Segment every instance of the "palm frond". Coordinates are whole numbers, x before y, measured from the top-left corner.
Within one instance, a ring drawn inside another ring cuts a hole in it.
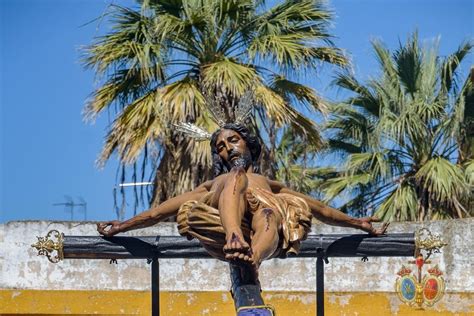
[[[383,73],[384,78],[388,83],[395,84],[397,83],[399,79],[397,71],[397,67],[392,58],[391,54],[389,50],[383,43],[378,40],[374,40],[372,43],[372,47],[375,53],[376,58]]]
[[[254,28],[255,34],[249,45],[249,54],[251,58],[259,58],[271,60],[286,70],[312,67],[323,61],[342,66],[348,65],[348,61],[341,50],[333,46],[327,31],[332,14],[318,2],[306,0],[302,1],[286,1],[273,7],[267,12],[261,15],[250,27]],[[326,43],[318,45],[321,41]]]
[[[140,70],[134,69],[127,69],[117,70],[114,75],[110,77],[108,81],[93,93],[84,110],[84,115],[86,120],[94,120],[103,110],[108,108],[115,102],[119,103],[120,108],[126,107],[131,101],[144,95],[156,87],[156,83],[162,80],[162,72],[161,68],[157,67],[154,72],[158,75],[152,80],[144,80],[140,73]]]
[[[164,111],[161,115],[171,120],[169,121],[176,123],[194,120],[199,114],[206,110],[205,100],[199,89],[198,84],[196,81],[188,77],[170,84],[158,90],[156,102],[162,102]]]
[[[406,44],[402,46],[394,53],[393,57],[397,67],[397,73],[401,84],[405,89],[406,93],[410,94],[414,94],[419,88],[421,72],[422,55],[422,51],[418,45],[418,35],[416,31],[409,39],[408,37]]]
[[[242,96],[245,91],[249,89],[251,83],[258,79],[256,71],[252,68],[229,59],[224,59],[204,66],[202,72],[203,84],[206,89],[210,89],[213,87],[219,87],[224,91],[235,96]]]
[[[291,122],[296,119],[295,114],[289,108],[283,97],[265,85],[261,84],[256,87],[255,91],[255,95],[256,99],[262,106],[267,114],[267,116],[272,118],[277,127],[280,127]]]
[[[415,178],[419,186],[423,188],[430,197],[433,202],[443,203],[453,199],[454,198],[461,200],[463,196],[467,196],[469,191],[463,171],[460,167],[441,157],[434,157],[425,163],[418,171],[415,176]]]
[[[297,101],[304,105],[308,110],[315,110],[319,111],[323,113],[327,113],[327,106],[321,98],[317,94],[315,90],[311,88],[296,82],[292,81],[285,77],[281,75],[274,75],[270,80],[270,85],[273,90],[278,92],[280,95],[284,95],[288,99],[294,99],[290,101]]]
[[[472,50],[474,46],[474,41],[470,40],[461,44],[457,50],[453,53],[443,60],[441,67],[441,83],[444,88],[449,92],[455,85],[455,75],[458,68],[461,63],[464,59]]]
[[[291,117],[294,117],[290,124],[296,134],[308,140],[309,143],[319,149],[325,144],[321,137],[321,134],[317,126],[313,121],[297,111],[289,107],[289,112],[293,113]]]
[[[372,122],[371,118],[366,115],[363,111],[351,105],[339,104],[331,107],[332,115],[325,125],[325,129],[331,130],[330,140],[336,142],[346,142],[362,148],[366,148],[370,145],[375,146],[376,142],[372,139],[371,135],[375,127]]]
[[[373,179],[380,178],[384,179],[391,176],[391,169],[389,163],[387,159],[386,153],[380,152],[365,152],[363,153],[359,153],[351,154],[348,159],[346,169],[348,172],[353,174],[361,172],[361,171],[369,173]]]
[[[163,122],[158,114],[161,112],[155,101],[156,95],[155,91],[150,93],[136,100],[127,107],[116,119],[107,135],[104,147],[98,159],[98,164],[101,166],[108,160],[115,150],[124,164],[129,164],[134,162],[148,142],[156,139],[158,135],[164,135],[167,127],[165,122]]]
[[[351,143],[335,139],[329,139],[327,142],[327,148],[325,148],[326,151],[339,155],[345,158],[347,158],[343,156],[348,155],[354,153],[361,153],[364,149],[359,146],[355,145]]]
[[[335,78],[330,85],[332,85],[345,89],[352,92],[356,94],[356,96],[349,99],[347,103],[353,105],[358,106],[364,109],[373,116],[378,117],[380,114],[380,106],[379,101],[376,95],[371,91],[369,87],[365,86],[356,79],[354,75],[348,72],[338,72]]]
[[[355,188],[359,188],[368,184],[371,179],[371,175],[368,173],[359,173],[357,174],[345,174],[339,177],[333,178],[325,181],[325,183],[321,186],[325,196],[324,200],[328,202],[341,195],[343,191],[349,192]]]
[[[374,215],[383,221],[388,222],[395,220],[398,221],[413,221],[417,219],[416,216],[419,207],[415,188],[405,183],[402,183],[394,190],[390,194],[375,212]]]
[[[106,71],[112,67],[125,68],[134,68],[139,71],[143,81],[147,78],[154,79],[155,73],[151,70],[157,68],[157,64],[162,63],[167,53],[167,49],[158,43],[153,42],[153,23],[152,19],[142,16],[139,12],[126,8],[118,6],[114,6],[115,9],[112,14],[112,28],[116,31],[101,37],[97,38],[93,44],[85,48],[83,62],[86,67],[94,69],[98,75],[104,75]]]

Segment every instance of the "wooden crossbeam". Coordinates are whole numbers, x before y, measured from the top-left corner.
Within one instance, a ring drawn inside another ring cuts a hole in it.
[[[178,236],[142,236],[138,237],[122,236],[107,237],[97,236],[64,236],[63,243],[63,257],[70,259],[115,259],[178,258],[211,258],[197,240],[191,240]],[[304,258],[317,257],[322,251],[325,257],[395,257],[414,256],[415,250],[414,234],[389,234],[381,236],[370,236],[366,234],[347,235],[342,234],[311,235],[303,242],[299,253],[296,257]]]

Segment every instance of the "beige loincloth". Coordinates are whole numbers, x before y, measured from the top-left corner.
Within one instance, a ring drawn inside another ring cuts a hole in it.
[[[311,227],[311,223],[312,215],[306,202],[302,199],[293,195],[284,193],[275,194],[263,189],[253,188],[247,188],[247,194],[248,210],[252,215],[258,210],[265,208],[270,208],[280,213],[282,219],[279,246],[272,257],[286,257],[288,253],[298,254],[301,241],[306,239]],[[179,233],[189,239],[195,238],[199,240],[204,247],[213,257],[224,260],[223,246],[225,245],[225,232],[220,220],[219,210],[208,205],[212,198],[213,192],[209,192],[200,201],[189,201],[183,204],[179,209],[177,218]],[[251,220],[247,213],[241,224],[241,228],[245,239],[250,245],[251,231]]]

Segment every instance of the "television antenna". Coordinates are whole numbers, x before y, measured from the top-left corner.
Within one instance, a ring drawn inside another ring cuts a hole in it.
[[[70,213],[71,219],[72,222],[74,218],[74,210],[76,207],[80,207],[79,213],[81,211],[84,215],[84,220],[87,220],[87,204],[85,200],[81,197],[78,197],[78,202],[76,203],[70,196],[66,195],[64,195],[65,202],[59,203],[54,203],[51,205],[56,206],[64,206],[65,212]]]
[[[80,209],[79,211],[84,214],[84,221],[88,220],[87,219],[87,202],[80,196],[78,197],[79,203],[76,203],[75,205],[80,207]]]

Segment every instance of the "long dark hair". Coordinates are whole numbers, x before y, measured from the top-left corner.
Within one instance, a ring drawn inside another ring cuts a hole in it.
[[[212,158],[213,162],[212,169],[214,177],[218,176],[229,171],[228,167],[226,165],[218,153],[216,145],[217,139],[218,136],[223,129],[227,129],[232,130],[238,133],[246,143],[247,147],[250,152],[252,160],[252,164],[255,172],[258,172],[258,164],[257,164],[261,151],[261,145],[258,138],[256,136],[252,135],[249,129],[243,125],[234,123],[227,123],[219,129],[212,134],[210,143],[211,147]]]

